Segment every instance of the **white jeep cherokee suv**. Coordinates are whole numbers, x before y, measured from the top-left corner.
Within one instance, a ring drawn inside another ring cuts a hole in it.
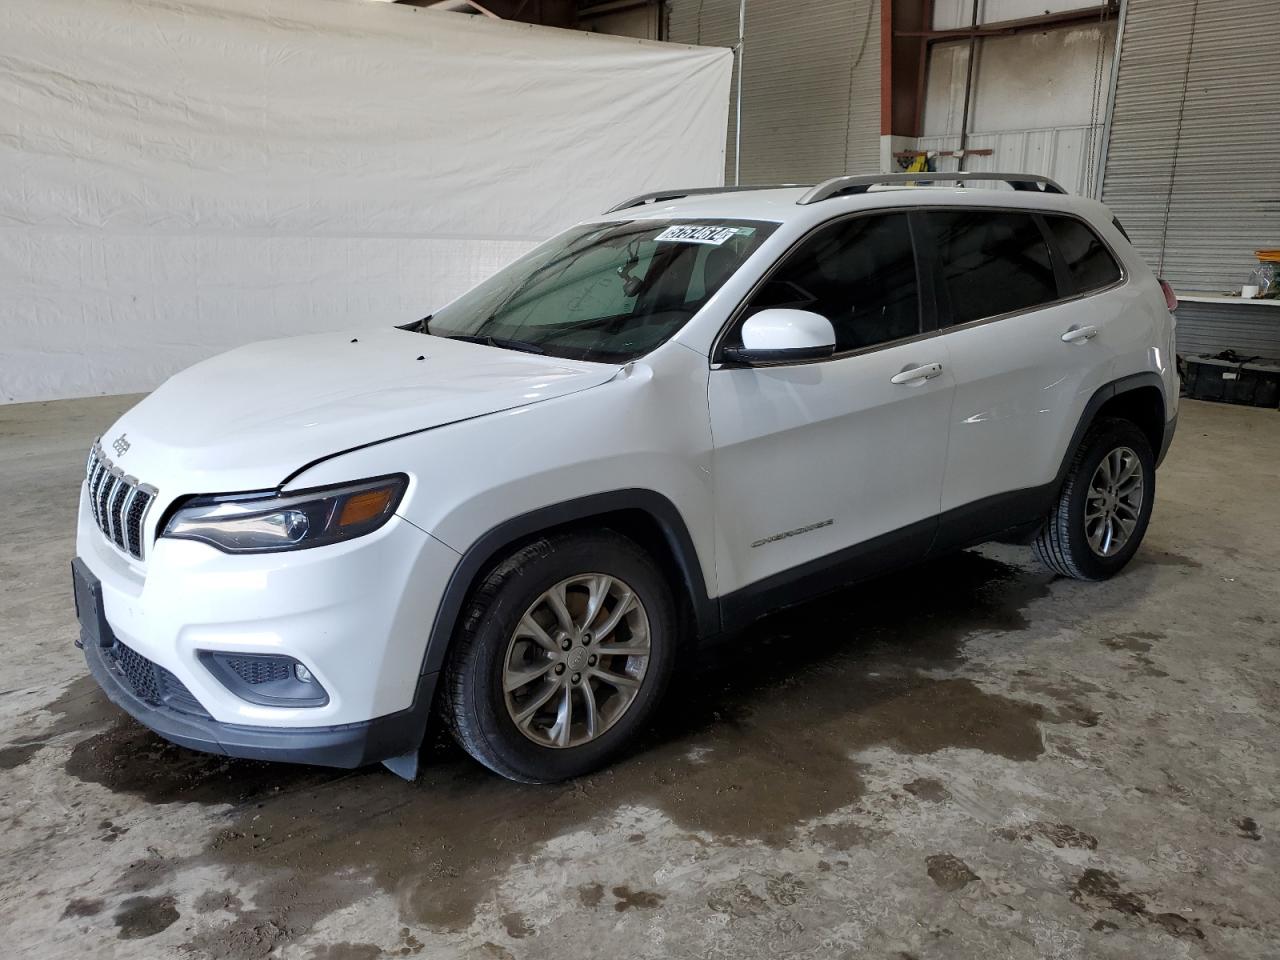
[[[1173,435],[1177,401],[1171,294],[1143,263],[1106,207],[1031,175],[915,175],[839,178],[811,187],[671,191],[635,198],[550,240],[430,317],[404,327],[306,336],[241,347],[179,373],[121,418],[92,449],[80,501],[74,579],[82,645],[92,674],[117,704],[170,741],[208,752],[347,767],[378,761],[409,777],[433,706],[472,756],[507,778],[538,782],[576,776],[605,762],[634,735],[659,704],[679,646],[739,628],[762,614],[918,560],[995,538],[1033,543],[1042,561],[1061,574],[1095,581],[1118,572],[1139,548],[1152,508],[1156,469]]]

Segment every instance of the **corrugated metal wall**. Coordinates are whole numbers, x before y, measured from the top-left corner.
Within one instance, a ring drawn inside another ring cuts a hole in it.
[[[1090,192],[1088,178],[1090,153],[1100,136],[1101,124],[1005,131],[993,133],[971,133],[968,138],[968,149],[993,149],[992,156],[972,155],[966,157],[965,169],[973,172],[1015,171],[1039,174],[1052,177],[1072,193],[1086,195]],[[926,151],[953,151],[959,149],[959,135],[921,137],[916,140],[915,149]],[[959,161],[953,157],[940,157],[934,161],[937,171],[959,170]]]
[[[1202,303],[1181,301],[1177,310],[1176,349],[1179,354],[1198,354],[1213,355],[1229,348],[1244,356],[1280,357],[1280,305],[1229,303]]]
[[[878,172],[879,164],[880,98],[880,0],[748,0],[743,81],[743,125],[741,179],[743,183],[811,182],[848,172]],[[668,39],[674,42],[734,46],[738,28],[739,0],[671,0]],[[732,101],[725,182],[733,183],[735,130]]]
[[[1140,251],[1178,290],[1224,290],[1238,288],[1255,262],[1253,250],[1280,244],[1280,7],[1276,0],[1128,0],[1102,198],[1119,216]]]

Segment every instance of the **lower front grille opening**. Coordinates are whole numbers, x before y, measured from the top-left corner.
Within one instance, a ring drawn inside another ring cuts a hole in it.
[[[205,718],[212,717],[178,678],[172,673],[131,648],[117,639],[107,650],[107,657],[112,666],[136,697],[155,707],[166,707],[175,711]]]

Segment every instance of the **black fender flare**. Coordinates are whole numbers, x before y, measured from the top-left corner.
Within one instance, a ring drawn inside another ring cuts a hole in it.
[[[690,599],[698,637],[719,632],[719,605],[708,594],[696,548],[683,517],[671,500],[656,491],[640,488],[630,488],[588,495],[539,508],[501,522],[477,538],[462,554],[450,577],[437,609],[426,645],[421,670],[422,675],[435,674],[443,668],[450,643],[464,604],[477,577],[488,563],[515,543],[556,527],[620,511],[641,511],[656,523],[675,561],[677,574]]]
[[[1075,453],[1099,411],[1108,401],[1124,393],[1147,387],[1155,387],[1161,395],[1162,411],[1167,417],[1168,405],[1164,381],[1151,370],[1125,376],[1105,384],[1097,389],[1086,404],[1064,453],[1059,469],[1052,483],[1052,493],[1055,498],[1063,487]],[[1163,457],[1170,433],[1166,429],[1166,442],[1155,452],[1158,464]]]

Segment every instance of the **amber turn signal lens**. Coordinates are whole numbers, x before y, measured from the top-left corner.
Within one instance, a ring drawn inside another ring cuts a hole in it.
[[[349,497],[343,505],[338,522],[340,528],[355,524],[359,524],[376,518],[382,514],[395,494],[395,488],[383,488],[355,494]]]

